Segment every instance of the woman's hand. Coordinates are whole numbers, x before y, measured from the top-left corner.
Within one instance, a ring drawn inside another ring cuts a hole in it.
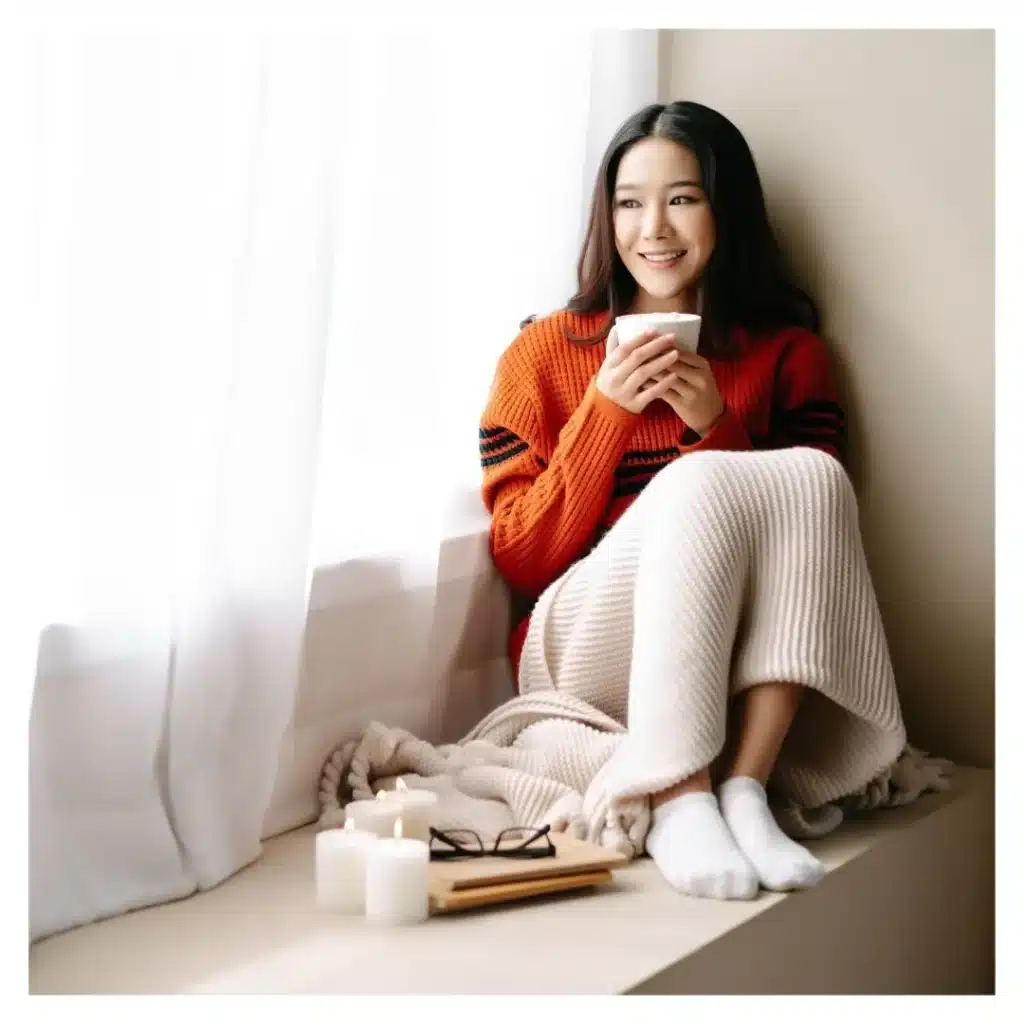
[[[638,415],[656,398],[665,398],[677,382],[668,370],[676,366],[682,355],[676,347],[672,335],[660,335],[655,331],[648,331],[627,342],[617,345],[606,357],[597,375],[596,386],[601,393],[627,411]]]
[[[681,419],[692,429],[702,437],[706,435],[725,411],[725,405],[708,361],[699,355],[681,351],[678,360],[666,374],[671,382],[669,390],[663,397]]]

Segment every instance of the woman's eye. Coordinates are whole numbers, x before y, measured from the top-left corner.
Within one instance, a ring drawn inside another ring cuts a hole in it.
[[[700,201],[696,196],[683,195],[673,197],[670,201],[670,205],[691,205]],[[617,202],[619,208],[629,209],[639,207],[639,201],[632,199],[624,199]]]

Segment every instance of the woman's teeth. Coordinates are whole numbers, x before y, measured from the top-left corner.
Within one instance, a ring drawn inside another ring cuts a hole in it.
[[[672,253],[650,254],[641,254],[643,258],[649,262],[657,264],[667,264],[673,262],[683,255],[684,251],[680,250]]]

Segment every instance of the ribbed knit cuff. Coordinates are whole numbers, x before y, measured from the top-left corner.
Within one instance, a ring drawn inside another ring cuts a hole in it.
[[[626,410],[600,392],[592,381],[570,422],[575,430],[572,447],[587,453],[587,462],[592,458],[597,465],[604,463],[611,465],[616,463],[632,437],[640,415]]]

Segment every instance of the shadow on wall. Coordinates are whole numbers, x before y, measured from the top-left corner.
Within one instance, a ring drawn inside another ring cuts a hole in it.
[[[798,170],[775,166],[770,185],[765,185],[767,208],[794,277],[819,303],[822,336],[828,346],[847,417],[847,468],[859,499],[862,536],[883,618],[907,724],[913,742],[966,764],[990,768],[994,714],[994,625],[990,597],[977,586],[985,574],[983,566],[969,560],[961,547],[951,553],[944,546],[960,532],[972,550],[980,551],[979,530],[990,531],[991,524],[968,516],[957,519],[954,496],[959,488],[958,452],[944,452],[916,422],[912,432],[893,438],[900,421],[891,403],[900,401],[899,383],[891,383],[895,375],[904,379],[903,387],[914,387],[918,377],[908,368],[921,340],[910,332],[911,322],[892,315],[892,297],[872,294],[864,284],[864,273],[848,273],[829,258],[837,250],[805,197],[800,196]],[[934,411],[926,392],[905,396],[908,409]],[[864,390],[870,380],[878,383],[883,373],[889,390],[877,396]],[[934,501],[946,502],[947,514],[938,516]],[[859,367],[852,361],[862,349],[867,366]],[[860,336],[871,325],[871,338]],[[950,357],[942,350],[943,366]],[[884,426],[873,417],[884,416]]]
[[[847,437],[846,457],[848,473],[858,495],[867,486],[866,473],[870,461],[864,454],[865,437],[859,428],[861,421],[861,408],[853,386],[850,372],[835,338],[830,334],[830,310],[823,300],[823,286],[821,269],[799,259],[797,254],[822,254],[828,251],[827,238],[819,231],[813,217],[807,216],[806,208],[796,188],[795,179],[779,179],[770,188],[763,182],[771,225],[782,250],[786,270],[792,281],[807,292],[816,302],[821,322],[819,332],[828,348],[839,391],[839,399],[846,415]]]

